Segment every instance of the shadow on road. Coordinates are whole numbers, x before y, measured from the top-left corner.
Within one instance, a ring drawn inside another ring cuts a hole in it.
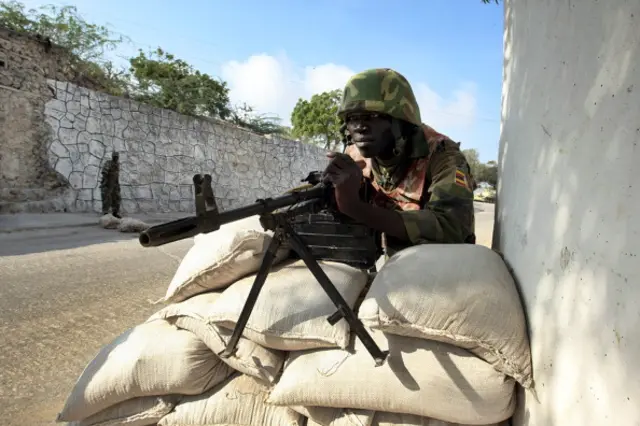
[[[0,256],[14,256],[41,253],[51,251],[71,249],[93,245],[114,242],[133,240],[137,240],[139,234],[135,233],[122,233],[117,230],[108,230],[97,227],[75,227],[73,228],[64,228],[44,230],[21,231],[12,233],[2,234],[2,244],[0,244]]]

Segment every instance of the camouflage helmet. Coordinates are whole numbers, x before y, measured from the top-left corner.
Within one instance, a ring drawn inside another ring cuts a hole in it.
[[[341,103],[338,109],[338,116],[344,120],[346,114],[350,112],[373,112],[382,113],[398,119],[403,120],[418,126],[422,125],[419,107],[410,84],[403,75],[389,68],[380,68],[367,70],[352,76],[345,86]]]

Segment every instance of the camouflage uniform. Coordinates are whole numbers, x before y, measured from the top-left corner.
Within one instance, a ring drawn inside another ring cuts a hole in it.
[[[106,161],[102,169],[101,176],[101,181],[100,185],[102,198],[102,213],[107,215],[111,209],[113,216],[120,217],[119,213],[121,202],[121,198],[119,180],[119,154],[114,152],[111,159]]]
[[[365,179],[374,189],[371,202],[382,207],[397,210],[401,216],[411,245],[426,243],[475,243],[473,193],[474,182],[468,164],[457,143],[422,123],[419,108],[410,85],[403,75],[389,69],[374,69],[362,72],[352,77],[346,85],[338,113],[343,120],[350,112],[368,112],[385,114],[392,117],[392,129],[396,142],[395,151],[398,155],[390,165],[383,166],[374,158],[365,160],[367,166],[363,172]],[[401,135],[401,127],[399,119],[420,128],[409,141]],[[345,152],[358,161],[363,159],[354,145],[349,145]],[[388,238],[387,243],[390,249],[400,249],[406,245]]]

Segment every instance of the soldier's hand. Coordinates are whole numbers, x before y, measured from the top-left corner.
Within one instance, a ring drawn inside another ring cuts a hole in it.
[[[339,209],[343,212],[348,209],[349,203],[359,200],[359,192],[362,181],[362,169],[366,166],[364,161],[355,162],[349,155],[335,152],[331,152],[327,154],[331,160],[324,173],[325,181],[334,184],[336,201]]]

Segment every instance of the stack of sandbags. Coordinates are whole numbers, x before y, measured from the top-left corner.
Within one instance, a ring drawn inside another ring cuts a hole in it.
[[[75,426],[102,426],[123,424],[137,426],[154,425],[174,410],[179,401],[188,402],[188,396],[206,396],[218,390],[229,393],[238,386],[232,379],[240,371],[266,380],[266,384],[256,380],[257,389],[267,386],[282,368],[285,354],[265,349],[243,338],[234,357],[222,361],[211,348],[224,347],[222,339],[216,343],[214,334],[199,330],[198,335],[163,318],[172,318],[169,311],[162,310],[144,323],[130,329],[102,348],[81,374],[57,418],[58,422],[70,422]],[[187,300],[191,295],[227,286],[239,278],[256,272],[273,233],[263,231],[256,216],[224,226],[218,231],[196,237],[194,246],[184,258],[169,288],[165,301]],[[287,408],[268,407],[270,412],[303,417]],[[280,262],[287,256],[288,250],[283,248],[275,262]],[[231,334],[221,329],[219,339],[228,338]],[[180,304],[175,303],[164,309],[170,310]],[[248,386],[245,381],[240,391]],[[183,322],[189,324],[188,316]]]
[[[495,355],[516,346],[505,344],[516,335],[505,335],[505,329],[483,330],[486,325],[496,326],[495,316],[516,322],[512,330],[519,330],[518,315],[495,311],[496,304],[511,298],[516,288],[502,269],[505,265],[477,246],[422,246],[404,251],[391,258],[372,283],[367,273],[346,265],[332,262],[318,262],[350,306],[356,307],[371,283],[359,313],[379,347],[391,351],[387,363],[379,368],[344,320],[331,327],[326,318],[337,310],[303,262],[287,259],[290,250],[282,248],[260,294],[233,356],[220,358],[238,320],[272,234],[262,230],[256,217],[224,226],[221,230],[195,237],[195,243],[178,268],[164,299],[167,305],[135,329],[156,335],[155,347],[145,338],[129,332],[102,350],[80,378],[58,420],[77,421],[74,426],[136,425],[251,426],[284,425],[360,426],[415,425],[494,425],[510,417],[515,407],[514,377],[526,386],[526,368],[507,370],[494,360],[507,358]],[[112,376],[118,362],[126,377]],[[494,270],[476,275],[478,265]],[[478,316],[483,304],[494,311]],[[461,273],[464,263],[470,261],[468,274]],[[452,261],[456,266],[449,271],[445,266]],[[475,280],[476,290],[465,290]],[[502,364],[513,367],[510,359]]]
[[[515,379],[527,387],[531,385],[530,355],[522,311],[515,286],[501,258],[495,253],[481,246],[417,246],[396,254],[376,276],[358,313],[380,348],[391,351],[386,365],[375,367],[371,357],[343,319],[332,328],[325,319],[337,310],[302,261],[286,261],[271,270],[238,345],[238,354],[246,353],[245,345],[288,358],[282,369],[262,352],[254,357],[260,364],[274,366],[268,371],[256,372],[256,364],[244,369],[233,357],[223,361],[242,373],[271,384],[266,402],[272,406],[285,407],[305,416],[310,424],[329,426],[352,425],[454,425],[485,425],[498,424],[510,418],[515,408]],[[223,288],[195,295],[184,301],[172,304],[155,315],[197,334],[216,354],[222,351],[238,319],[255,277],[250,274]],[[350,306],[354,307],[368,280],[367,273],[342,264],[318,262]],[[397,331],[397,324],[413,329],[430,330],[431,334],[415,334]]]
[[[391,351],[386,364],[376,368],[369,354],[359,340],[353,340],[351,353],[343,350],[317,350],[290,354],[281,377],[271,392],[268,401],[273,404],[292,407],[319,424],[337,426],[336,420],[327,420],[337,415],[348,424],[429,424],[425,418],[457,424],[482,425],[502,422],[511,417],[515,407],[515,382],[529,389],[533,384],[530,351],[523,310],[515,284],[504,263],[498,254],[485,247],[470,245],[421,245],[401,251],[391,258],[377,274],[358,312],[358,316],[371,331],[373,338],[380,347]],[[352,409],[348,415],[334,409]],[[303,412],[299,406],[316,410]],[[389,413],[405,414],[403,419]]]

